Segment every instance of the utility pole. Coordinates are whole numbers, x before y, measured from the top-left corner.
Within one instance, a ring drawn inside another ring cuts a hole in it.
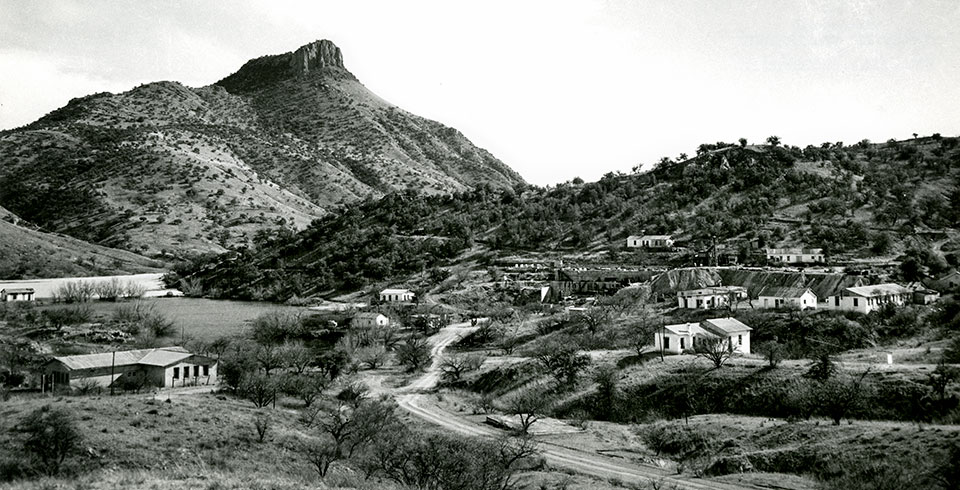
[[[116,352],[115,347],[112,353],[111,372],[111,373],[110,393],[112,397],[114,394],[114,385],[115,363],[115,356]]]

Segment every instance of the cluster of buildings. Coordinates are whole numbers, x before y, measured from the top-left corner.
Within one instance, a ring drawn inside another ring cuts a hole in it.
[[[940,297],[938,292],[922,287],[914,289],[892,283],[874,285],[847,287],[835,294],[821,299],[810,288],[794,287],[766,286],[759,290],[756,299],[749,299],[749,307],[768,309],[788,309],[801,310],[818,309],[860,312],[866,314],[878,309],[887,304],[902,306],[909,303],[928,304]],[[732,308],[740,302],[748,299],[746,288],[738,286],[717,286],[677,292],[678,307],[686,309],[703,309]]]

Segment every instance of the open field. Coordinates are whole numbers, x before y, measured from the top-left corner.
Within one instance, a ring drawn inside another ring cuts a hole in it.
[[[251,302],[177,297],[175,298],[147,298],[140,300],[140,304],[160,314],[174,323],[178,339],[182,328],[184,337],[205,340],[212,340],[222,336],[238,337],[246,333],[251,322],[262,314],[276,310],[292,311],[310,314],[306,307],[298,307],[259,302]],[[128,304],[132,302],[102,302],[94,301],[89,303],[95,317],[106,320],[110,318],[120,305]],[[59,307],[49,305],[40,307],[40,310]]]

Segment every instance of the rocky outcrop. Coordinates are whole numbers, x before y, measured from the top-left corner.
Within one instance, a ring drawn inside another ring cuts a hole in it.
[[[328,67],[344,68],[341,50],[335,44],[328,40],[320,40],[301,47],[291,54],[291,67],[296,74],[305,74],[314,69]]]

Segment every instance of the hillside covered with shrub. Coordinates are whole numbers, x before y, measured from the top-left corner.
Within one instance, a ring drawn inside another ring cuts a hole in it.
[[[389,194],[379,201],[368,200],[346,207],[342,213],[318,219],[300,234],[275,233],[250,248],[236,250],[225,256],[201,258],[178,268],[179,278],[194,278],[206,290],[227,297],[257,297],[278,300],[338,289],[348,289],[451,263],[460,254],[477,245],[490,252],[606,252],[621,262],[644,261],[643,253],[624,253],[624,238],[638,233],[671,233],[692,251],[704,249],[715,239],[735,244],[743,258],[748,258],[747,244],[759,247],[792,246],[822,247],[830,260],[870,257],[912,257],[917,266],[916,275],[939,273],[958,262],[960,215],[960,149],[957,138],[936,136],[876,144],[865,141],[850,146],[834,143],[806,147],[784,146],[773,136],[766,145],[717,143],[700,145],[694,158],[664,159],[651,169],[627,175],[611,173],[594,183],[575,181],[545,188],[522,185],[499,189],[484,185],[450,195],[425,195],[407,191]]]

